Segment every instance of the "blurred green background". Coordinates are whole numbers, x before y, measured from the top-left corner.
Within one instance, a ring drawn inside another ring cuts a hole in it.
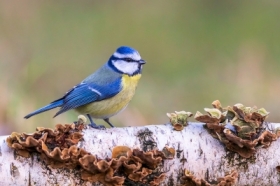
[[[261,1],[228,1],[224,0],[194,1],[147,1],[51,1],[0,1],[0,135],[8,134],[12,131],[30,132],[34,131],[36,126],[52,127],[57,123],[70,123],[77,119],[78,114],[72,110],[53,119],[56,110],[49,111],[26,120],[22,118],[32,111],[60,97],[69,89],[104,64],[119,45],[128,45],[136,48],[147,62],[143,70],[143,75],[134,98],[125,111],[110,120],[117,126],[132,126],[167,123],[168,119],[165,112],[184,110],[193,112],[202,111],[204,107],[211,107],[211,102],[218,99],[222,102],[223,106],[232,105],[240,102],[248,106],[264,107],[271,113],[267,121],[280,122],[279,108],[280,82],[280,1],[273,0]],[[106,125],[102,120],[96,122]]]

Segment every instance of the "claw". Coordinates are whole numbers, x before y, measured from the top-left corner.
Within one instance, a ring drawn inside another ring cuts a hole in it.
[[[91,126],[89,127],[96,129],[104,130],[107,128],[103,125],[97,125],[93,123],[92,125],[92,123],[88,125]]]
[[[94,123],[90,115],[88,113],[87,116],[89,118],[90,122],[89,126],[95,129],[102,129],[102,130],[106,129],[106,127],[102,125],[98,125]]]

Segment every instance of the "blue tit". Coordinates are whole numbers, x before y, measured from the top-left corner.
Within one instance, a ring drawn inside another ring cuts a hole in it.
[[[67,92],[66,92],[64,96],[37,110],[23,117],[27,119],[37,114],[59,107],[61,109],[53,116],[55,117],[60,114],[72,109],[75,109],[78,113],[87,115],[93,128],[98,128],[100,127],[93,122],[92,118],[98,119],[102,119],[112,127],[114,127],[109,118],[124,110],[132,98],[135,93],[136,88],[142,72],[142,67],[146,63],[141,57],[137,50],[127,46],[120,46],[104,65],[95,72],[82,81],[81,83],[75,86]]]

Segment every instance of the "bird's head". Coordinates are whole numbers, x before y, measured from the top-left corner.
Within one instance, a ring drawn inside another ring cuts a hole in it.
[[[123,74],[128,74],[126,75],[132,76],[141,73],[142,69],[142,66],[146,63],[141,57],[137,50],[127,46],[120,46],[111,57],[108,62],[109,66],[113,68],[116,71]]]

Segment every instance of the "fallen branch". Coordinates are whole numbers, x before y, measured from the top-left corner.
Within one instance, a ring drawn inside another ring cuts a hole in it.
[[[204,127],[202,123],[191,123],[181,131],[175,131],[170,124],[162,125],[154,125],[139,127],[114,128],[103,130],[96,130],[90,128],[83,130],[83,140],[80,141],[77,146],[84,149],[99,159],[111,159],[113,147],[118,146],[126,146],[132,149],[139,149],[146,152],[157,149],[161,151],[165,147],[171,147],[175,149],[175,157],[172,159],[167,159],[163,160],[163,165],[156,170],[165,173],[165,179],[161,182],[162,186],[166,184],[171,185],[185,184],[189,183],[187,176],[196,181],[197,186],[204,181],[213,185],[218,184],[220,179],[229,174],[235,169],[238,173],[238,178],[236,185],[279,185],[279,174],[276,169],[280,162],[280,152],[279,148],[280,144],[279,140],[272,143],[270,147],[266,148],[259,148],[253,157],[247,159],[243,158],[236,153],[228,151],[218,140],[213,138]],[[0,185],[85,185],[90,184],[81,179],[81,173],[79,168],[70,169],[68,168],[61,168],[55,169],[45,164],[37,153],[32,153],[30,158],[24,158],[14,153],[14,149],[9,148],[6,143],[7,135],[0,137]],[[125,178],[125,183],[129,184],[130,179]],[[275,128],[276,124],[269,124]]]

